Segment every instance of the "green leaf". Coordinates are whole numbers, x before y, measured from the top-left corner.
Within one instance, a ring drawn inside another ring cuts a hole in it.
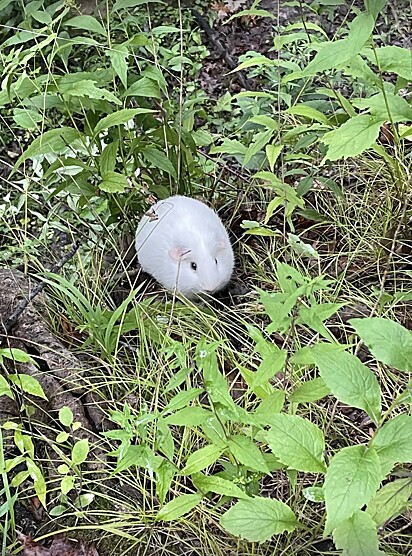
[[[143,77],[134,83],[123,93],[122,97],[128,97],[133,96],[138,97],[153,98],[160,99],[161,97],[158,83],[151,79],[147,77]]]
[[[198,406],[192,406],[190,407],[186,407],[168,416],[164,419],[168,425],[185,426],[193,427],[201,425],[213,416],[212,412]]]
[[[185,466],[181,472],[181,474],[186,475],[190,475],[198,472],[206,468],[215,463],[224,451],[223,447],[214,444],[210,444],[193,452],[188,458]]]
[[[47,154],[51,153],[56,154],[61,154],[66,151],[70,145],[79,139],[83,138],[83,136],[78,130],[67,127],[61,127],[59,128],[50,130],[37,137],[22,154],[17,161],[14,168],[17,169],[23,162],[32,157],[41,154]]]
[[[63,95],[66,97],[74,96],[72,97],[82,97],[99,100],[103,99],[113,103],[117,105],[121,105],[121,101],[111,92],[106,89],[97,87],[95,86],[96,80],[87,79],[76,82],[64,87]]]
[[[285,391],[276,389],[264,398],[255,411],[255,415],[258,419],[261,424],[266,424],[273,414],[280,413],[283,408],[285,400]]]
[[[24,129],[30,129],[28,130],[38,129],[38,123],[42,121],[43,117],[37,111],[28,109],[15,108],[13,111],[13,119],[18,125]]]
[[[45,509],[46,507],[46,496],[47,492],[46,483],[41,470],[30,458],[26,458],[26,465],[34,484],[34,489],[39,500]]]
[[[36,396],[45,400],[47,399],[42,387],[36,378],[22,373],[18,374],[12,374],[8,376],[9,380],[15,384],[20,387],[23,392]]]
[[[348,321],[354,328],[376,359],[399,370],[406,371],[412,371],[412,333],[401,325],[393,321],[384,318],[374,317],[375,318],[352,319]]]
[[[127,88],[127,82],[128,62],[129,52],[127,46],[122,44],[116,46],[111,50],[107,50],[106,54],[110,59],[113,69],[120,79],[124,88]]]
[[[225,496],[233,497],[243,499],[249,499],[250,497],[239,487],[231,481],[217,476],[206,476],[199,473],[192,477],[194,484],[198,490],[205,494],[211,492]]]
[[[316,401],[321,399],[329,394],[330,394],[330,388],[327,386],[322,378],[319,377],[303,383],[288,397],[289,401],[295,403],[306,403]]]
[[[164,4],[166,3],[160,0],[117,0],[114,5],[112,9],[113,12],[118,11],[122,9],[126,9],[132,7],[132,8],[143,5],[143,4],[152,3]]]
[[[313,120],[328,126],[330,126],[330,123],[328,119],[323,113],[316,109],[310,106],[303,104],[297,104],[285,110],[284,113],[294,115],[302,116],[311,120]]]
[[[382,426],[376,433],[372,440],[372,445],[376,450],[379,457],[382,468],[383,477],[387,475],[392,469],[395,463],[407,463],[412,462],[412,416],[403,414],[391,419]]]
[[[200,394],[204,392],[204,388],[191,388],[188,390],[184,390],[175,395],[166,406],[163,411],[163,414],[180,409],[189,405],[191,401],[198,398]]]
[[[361,445],[342,448],[332,459],[326,473],[324,486],[325,502],[327,515],[325,527],[325,535],[328,535],[346,519],[352,516],[354,512],[370,501],[378,489],[381,478],[381,469],[378,454],[374,448],[367,448]]]
[[[41,23],[46,25],[50,25],[52,22],[52,18],[50,14],[44,11],[39,11],[35,10],[31,15],[35,20]]]
[[[210,154],[214,154],[221,153],[219,154],[240,155],[245,155],[246,151],[247,151],[247,147],[243,145],[243,144],[236,140],[224,139],[221,145],[212,147],[210,150]]]
[[[360,510],[355,512],[352,516],[340,523],[333,533],[333,538],[336,548],[343,550],[342,556],[383,556],[387,553],[378,550],[379,540],[375,524],[369,515]]]
[[[131,445],[117,462],[116,473],[121,472],[133,466],[142,467],[148,470],[152,474],[157,470],[164,460],[164,458],[156,455],[148,446],[140,445]]]
[[[262,453],[250,437],[243,435],[232,435],[228,441],[228,447],[233,456],[242,464],[250,468],[251,469],[259,472],[268,473],[269,471]]]
[[[74,465],[79,465],[86,461],[89,451],[89,443],[87,439],[81,439],[75,443],[72,449],[71,459]]]
[[[312,502],[324,502],[324,492],[323,487],[319,487],[313,486],[312,487],[308,487],[303,489],[303,494],[306,499]]]
[[[201,494],[183,494],[166,504],[158,513],[156,517],[156,521],[173,521],[186,514],[199,504],[203,497]]]
[[[0,375],[0,397],[5,395],[12,399],[14,399],[14,397],[11,389],[7,381],[4,377]]]
[[[109,171],[102,173],[102,180],[99,185],[99,189],[108,193],[122,193],[128,186],[128,182],[126,177],[122,174],[112,171]]]
[[[383,526],[385,522],[392,520],[404,512],[407,506],[409,498],[412,496],[412,478],[404,478],[398,479],[383,486],[369,503],[366,510],[378,527]]]
[[[0,351],[0,358],[5,357],[11,360],[23,363],[27,363],[27,362],[31,361],[31,359],[30,355],[26,352],[17,348],[1,348]]]
[[[351,118],[338,128],[325,134],[320,141],[329,146],[325,159],[332,161],[356,156],[368,149],[372,147],[379,135],[380,129],[385,120],[374,116],[363,114]]]
[[[380,68],[383,72],[391,72],[396,74],[408,81],[412,80],[412,62],[410,50],[396,46],[383,46],[385,47],[376,48],[374,51],[370,50],[365,50],[361,52],[374,64],[376,63],[375,57],[375,53],[378,59]]]
[[[272,416],[268,422],[270,429],[264,436],[270,448],[275,456],[284,464],[293,469],[306,472],[318,472],[323,473],[325,470],[324,458],[323,453],[325,449],[325,444],[322,431],[314,424],[300,416],[284,414],[277,414]]]
[[[115,140],[107,145],[104,149],[102,153],[99,158],[99,166],[101,175],[106,174],[109,172],[114,172],[116,164],[117,153],[118,151],[119,141]]]
[[[156,478],[155,482],[156,486],[156,494],[159,498],[160,503],[163,504],[170,489],[174,476],[176,475],[177,469],[174,465],[166,460],[163,460],[156,470]]]
[[[223,514],[220,520],[220,524],[225,530],[234,535],[245,539],[252,542],[265,542],[275,535],[281,534],[285,531],[290,532],[294,531],[299,524],[292,510],[284,503],[276,499],[257,497],[250,500],[241,500]]]
[[[369,109],[371,114],[381,119],[390,119],[391,122],[398,123],[396,122],[412,121],[412,108],[409,104],[406,99],[389,92],[381,92],[370,97],[353,101],[352,104],[356,107],[362,109]]]
[[[66,475],[61,481],[60,487],[63,495],[67,495],[74,487],[75,481],[75,476],[70,475]]]
[[[125,124],[131,120],[137,115],[142,114],[153,113],[154,111],[149,109],[141,108],[135,109],[123,109],[113,113],[99,120],[93,131],[94,138],[103,131],[113,126]]]
[[[261,363],[258,368],[254,376],[252,384],[250,386],[250,390],[254,391],[261,386],[270,379],[274,377],[279,371],[283,370],[285,363],[287,355],[287,350],[282,350],[273,345],[273,350],[271,354],[266,356]]]
[[[72,425],[74,418],[73,413],[70,407],[64,406],[59,411],[59,420],[64,426],[69,427]]]
[[[84,15],[80,16],[77,16],[65,22],[65,24],[71,27],[84,30],[93,32],[101,35],[106,38],[107,36],[107,32],[100,22],[96,18],[89,15]]]
[[[322,345],[318,345],[313,350],[314,359],[321,376],[336,398],[340,401],[351,406],[365,410],[375,423],[379,423],[381,412],[381,394],[379,384],[376,377],[370,369],[365,365],[355,356],[346,352],[340,351],[331,351],[327,349],[322,349]]]
[[[268,160],[269,164],[269,166],[272,172],[274,171],[274,166],[283,148],[283,145],[278,145],[268,144],[265,148],[266,152],[266,156]]]
[[[150,162],[155,168],[160,169],[171,175],[172,177],[177,178],[176,170],[173,165],[167,157],[163,152],[153,147],[145,147],[141,152],[146,161]]]

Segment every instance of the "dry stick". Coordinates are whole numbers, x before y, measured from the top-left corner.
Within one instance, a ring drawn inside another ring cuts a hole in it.
[[[4,333],[7,335],[16,324],[18,319],[32,300],[43,290],[46,285],[46,282],[40,282],[33,290],[29,292],[28,296],[19,303],[10,317],[9,316],[5,322],[2,322],[2,326]],[[54,265],[50,271],[52,273],[56,273],[70,260],[79,248],[79,244],[75,241],[71,250],[67,253]],[[0,346],[5,342],[5,335],[0,336]]]

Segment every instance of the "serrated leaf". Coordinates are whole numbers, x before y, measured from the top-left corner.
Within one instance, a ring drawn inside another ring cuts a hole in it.
[[[120,79],[124,88],[127,88],[127,82],[128,62],[129,52],[127,46],[123,44],[114,46],[116,47],[111,50],[107,50],[106,55],[110,58],[111,64],[113,69]]]
[[[86,461],[89,451],[89,443],[87,439],[81,439],[75,443],[72,449],[71,459],[74,465],[79,465]]]
[[[188,458],[185,466],[181,472],[184,475],[189,475],[198,472],[215,463],[224,451],[223,447],[214,444],[210,444],[193,452]]]
[[[333,538],[336,548],[343,550],[342,556],[383,556],[387,553],[378,550],[379,540],[375,524],[369,515],[364,512],[359,510],[354,513],[351,517],[343,521],[335,530],[333,534]]]
[[[231,481],[218,476],[206,476],[199,473],[192,477],[194,484],[198,490],[205,494],[211,492],[225,496],[233,497],[243,499],[249,499],[250,497],[239,487]]]
[[[117,153],[118,151],[119,142],[120,141],[116,140],[106,145],[103,151],[99,158],[99,166],[101,175],[105,174],[109,172],[114,172],[116,164]]]
[[[250,390],[254,391],[261,386],[270,379],[274,377],[279,371],[283,370],[285,363],[287,355],[287,350],[277,349],[273,345],[274,348],[271,354],[266,356],[261,363],[258,368],[254,375],[253,381],[250,386]]]
[[[99,121],[95,127],[93,131],[93,135],[96,136],[103,131],[113,126],[122,125],[133,119],[137,115],[142,114],[153,113],[154,111],[149,109],[141,108],[135,109],[123,109],[108,115]]]
[[[325,134],[320,140],[325,144],[329,146],[324,160],[332,161],[356,156],[373,146],[379,135],[380,129],[385,120],[379,117],[364,114],[353,117],[348,120],[338,128]]]
[[[259,419],[257,420],[262,424],[266,424],[268,419],[270,419],[274,414],[279,413],[283,408],[285,400],[285,392],[282,390],[275,389],[261,401],[255,412],[255,416]]]
[[[355,329],[357,333],[367,346],[376,359],[399,370],[408,371],[412,371],[412,333],[401,325],[396,322],[384,318],[374,317],[375,318],[352,319],[348,321]]]
[[[175,178],[177,177],[176,170],[171,162],[163,152],[153,147],[145,147],[141,152],[146,161],[150,162],[155,168],[162,170],[169,174]]]
[[[299,524],[292,510],[284,503],[276,499],[256,497],[250,500],[241,500],[220,517],[220,524],[225,530],[234,535],[245,539],[252,542],[265,542],[275,535],[281,534],[285,531],[290,532],[294,531]]]
[[[362,445],[342,448],[332,459],[326,473],[324,486],[325,502],[327,514],[325,528],[325,535],[329,535],[336,527],[340,526],[342,521],[349,518],[359,509],[370,501],[378,489],[381,478],[381,469],[378,454],[374,448],[368,448]]]
[[[23,392],[36,396],[45,400],[47,399],[42,387],[36,378],[22,373],[18,374],[13,374],[8,376],[9,380],[20,387]]]
[[[275,414],[268,422],[270,429],[264,435],[270,448],[279,461],[293,469],[308,472],[325,472],[325,467],[323,453],[325,449],[325,444],[322,431],[314,424],[300,416],[284,414]]]
[[[156,517],[156,521],[171,521],[175,520],[184,515],[190,511],[199,504],[203,497],[201,494],[183,494],[166,504],[158,513]]]
[[[59,410],[59,420],[64,426],[69,427],[72,425],[74,417],[72,411],[69,407],[65,406]]]
[[[379,384],[376,377],[370,369],[365,365],[355,356],[343,351],[332,351],[324,349],[319,345],[314,348],[312,353],[321,376],[336,398],[340,401],[351,406],[365,410],[375,423],[379,423],[381,412],[381,394]]]
[[[385,522],[392,520],[402,513],[406,509],[408,501],[412,494],[412,478],[404,478],[398,479],[383,486],[369,503],[366,510],[378,527],[383,526]]]
[[[372,446],[376,449],[382,468],[382,473],[384,477],[391,471],[395,463],[407,463],[412,462],[412,416],[403,414],[391,419],[382,426],[376,433],[372,440]]]
[[[65,22],[65,24],[71,27],[88,31],[107,37],[107,32],[100,22],[94,17],[90,15],[80,15],[82,16],[77,16]]]
[[[272,172],[274,171],[274,166],[283,148],[283,145],[277,145],[269,144],[265,146],[266,156],[268,160],[269,166]]]
[[[268,473],[269,471],[262,453],[250,437],[243,435],[232,435],[228,441],[228,448],[235,458],[242,464],[258,472]]]
[[[318,377],[319,378],[312,379],[300,385],[288,398],[290,402],[297,403],[306,403],[316,401],[330,394],[330,388],[327,386],[322,378]]]
[[[103,99],[113,103],[117,105],[121,105],[121,101],[111,92],[106,89],[97,87],[95,86],[96,80],[85,79],[71,84],[65,87],[63,95],[66,96],[82,97],[99,100]]]
[[[400,46],[385,46],[372,50],[366,50],[362,51],[363,55],[367,56],[370,61],[374,64],[376,63],[375,56],[378,58],[380,69],[384,72],[392,72],[409,81],[412,80],[412,61],[410,51],[409,49],[398,47]]]
[[[128,182],[126,177],[122,174],[112,171],[107,171],[102,174],[102,180],[99,185],[99,189],[108,193],[122,193],[128,186]]]

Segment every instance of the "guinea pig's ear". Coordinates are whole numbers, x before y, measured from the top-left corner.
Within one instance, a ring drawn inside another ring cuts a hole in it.
[[[182,260],[188,257],[190,253],[190,249],[186,246],[181,244],[180,244],[173,246],[169,251],[169,256],[173,259],[179,261],[177,260]]]

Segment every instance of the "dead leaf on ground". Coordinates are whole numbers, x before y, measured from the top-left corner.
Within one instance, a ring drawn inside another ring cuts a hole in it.
[[[225,19],[227,16],[236,12],[246,3],[246,0],[228,0],[219,2],[219,1],[215,2],[211,5],[211,9],[215,10],[217,13],[217,20],[219,21]]]
[[[51,546],[48,548],[34,541],[31,536],[27,536],[21,533],[18,533],[18,538],[24,547],[23,552],[23,556],[99,556],[98,552],[94,545],[86,543],[82,541],[75,543],[61,536],[54,537]]]

